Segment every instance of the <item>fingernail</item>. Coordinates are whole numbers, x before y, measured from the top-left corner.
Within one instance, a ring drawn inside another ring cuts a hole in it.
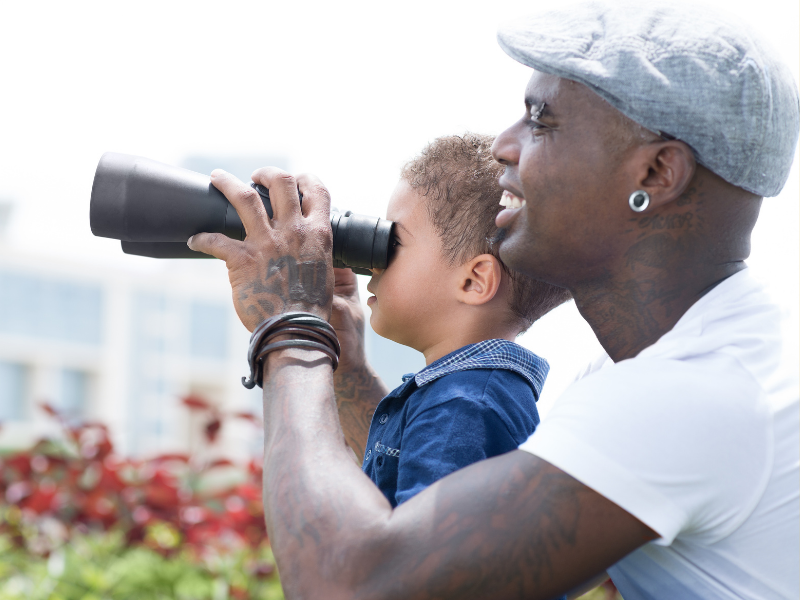
[[[187,245],[190,249],[192,248],[192,244],[193,236],[191,236],[187,241]]]

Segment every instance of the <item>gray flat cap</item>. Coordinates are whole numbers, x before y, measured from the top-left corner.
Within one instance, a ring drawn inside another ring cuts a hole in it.
[[[606,4],[590,2],[545,12],[502,27],[498,33],[499,44],[512,58],[534,69],[583,83],[624,114],[649,130],[666,133],[692,146],[698,162],[732,184],[762,196],[777,196],[788,177],[798,139],[799,109],[797,86],[787,68],[773,50],[738,21],[695,5]]]

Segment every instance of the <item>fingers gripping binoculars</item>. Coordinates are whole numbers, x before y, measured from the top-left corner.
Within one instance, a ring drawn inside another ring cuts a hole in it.
[[[244,240],[246,233],[239,215],[223,194],[212,185],[208,176],[141,157],[109,152],[103,155],[98,163],[92,188],[90,208],[90,224],[93,235],[120,240],[124,253],[157,258],[213,258],[208,255],[189,249],[185,242],[194,234],[203,232],[220,233],[237,240]],[[333,233],[333,265],[340,268],[347,267],[360,274],[369,274],[371,268],[387,268],[391,255],[393,222],[384,219],[355,214],[349,211],[342,213],[334,209],[331,213],[331,225]],[[263,202],[269,218],[273,216],[268,189],[253,183]]]

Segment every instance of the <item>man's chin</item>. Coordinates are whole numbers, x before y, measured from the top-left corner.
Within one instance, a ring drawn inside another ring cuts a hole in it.
[[[520,235],[506,228],[501,228],[493,237],[491,241],[498,249],[499,255],[504,264],[511,270],[527,274],[528,261],[526,261],[527,254],[522,247],[523,246],[518,238]]]

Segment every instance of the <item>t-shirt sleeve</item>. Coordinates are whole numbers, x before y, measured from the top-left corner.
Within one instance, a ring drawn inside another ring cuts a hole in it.
[[[772,463],[772,434],[770,414],[758,383],[735,364],[708,364],[642,358],[622,362],[592,374],[567,388],[534,433],[520,448],[544,459],[620,506],[659,534],[658,544],[669,545],[679,533],[710,544],[735,530],[752,511],[765,488]]]
[[[484,402],[479,394],[477,398],[458,396],[414,412],[405,428],[398,468],[398,480],[395,498],[398,505],[414,496],[436,481],[455,471],[478,461],[516,449],[519,443],[489,402]]]

